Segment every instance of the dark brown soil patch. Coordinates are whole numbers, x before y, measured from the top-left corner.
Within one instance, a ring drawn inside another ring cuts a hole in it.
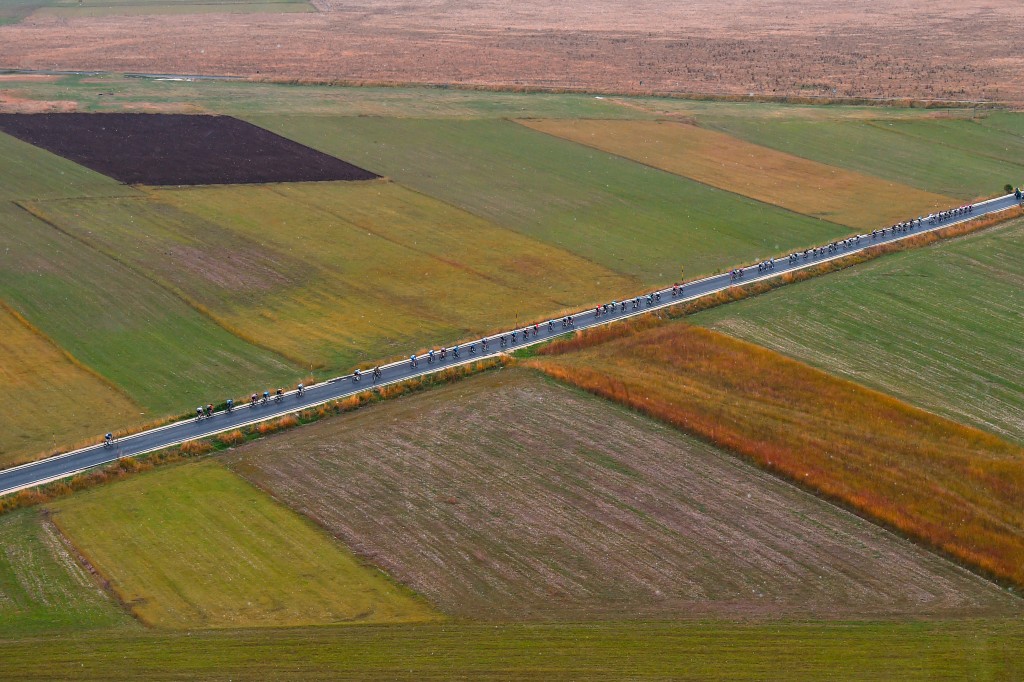
[[[0,130],[6,133],[128,184],[177,185],[238,184],[279,182],[371,180],[378,175],[243,121],[226,116],[165,114],[72,114],[0,114]]]

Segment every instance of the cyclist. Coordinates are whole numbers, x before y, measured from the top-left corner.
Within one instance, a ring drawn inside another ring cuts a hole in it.
[[[516,332],[514,329],[511,333],[511,343],[516,343]]]
[[[231,412],[233,408],[233,400],[229,398],[225,402],[225,408],[227,412]]]
[[[487,350],[487,338],[482,338],[481,341],[482,350],[485,351]]]
[[[453,348],[453,356],[456,358],[460,357],[459,356],[459,347],[457,343]]]
[[[304,389],[303,383],[299,383],[297,387],[297,396],[300,397],[303,395]]]
[[[469,350],[470,354],[475,354],[476,350],[475,348],[475,344],[471,344],[473,343],[469,344]]]
[[[360,379],[361,374],[359,368],[355,369],[353,375],[354,381],[358,382]]]
[[[410,361],[412,369],[417,367],[417,362],[415,354],[414,354],[410,356]]]
[[[196,421],[200,421],[203,418],[204,412],[203,408],[204,407],[200,406],[196,408]]]
[[[274,398],[275,402],[280,402],[283,398],[283,390],[280,388],[278,388],[275,393],[275,394]]]
[[[376,366],[373,370],[373,379],[375,380],[381,377],[382,376],[382,372],[379,366]]]
[[[548,331],[551,332],[553,331],[553,323],[550,319],[548,322]]]
[[[255,406],[257,403],[257,395],[258,394],[254,393],[251,396],[251,406]]]
[[[105,435],[104,440],[104,447],[108,447],[112,445],[113,438],[112,433],[109,432]]]
[[[262,404],[267,404],[269,399],[269,391],[264,391],[263,393],[262,400]]]
[[[212,417],[213,415],[213,406],[212,404],[208,404],[205,409],[205,416],[208,417]]]
[[[434,351],[435,350],[431,349],[428,352],[428,364],[432,363],[434,359]]]

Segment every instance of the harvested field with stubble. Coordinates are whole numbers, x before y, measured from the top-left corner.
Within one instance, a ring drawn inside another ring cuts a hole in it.
[[[715,131],[673,121],[561,120],[520,120],[521,124],[539,131],[586,145],[799,213],[861,229],[872,229],[955,205],[956,199],[925,192],[909,186],[850,171],[787,154]]]
[[[648,316],[629,327],[599,329],[552,345],[530,364],[559,379],[640,410],[735,451],[763,467],[779,473],[1004,580],[1024,584],[1024,449],[983,431],[963,426],[746,342],[678,322],[663,324]]]
[[[353,549],[454,616],[486,620],[578,620],[749,617],[839,618],[1020,613],[1020,603],[994,586],[933,555],[741,461],[649,419],[519,369],[506,369],[367,409],[243,447],[226,456],[230,468],[317,521]]]
[[[163,185],[195,185],[319,181],[351,181],[376,179],[375,174],[238,119],[227,116],[167,114],[81,113],[51,114],[0,114],[0,131],[127,184]]]

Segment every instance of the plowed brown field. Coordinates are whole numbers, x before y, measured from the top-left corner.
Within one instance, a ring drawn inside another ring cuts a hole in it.
[[[550,382],[524,370],[501,370],[436,390],[387,403],[244,447],[230,456],[233,469],[328,528],[354,550],[427,597],[448,614],[475,619],[681,618],[709,616],[874,617],[895,614],[958,615],[1018,611],[1020,602],[953,565],[730,456],[639,415]]]

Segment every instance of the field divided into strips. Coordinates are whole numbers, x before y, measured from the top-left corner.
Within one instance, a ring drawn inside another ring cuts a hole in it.
[[[632,333],[608,328],[550,349],[551,353],[530,362],[553,376],[644,411],[739,452],[760,465],[779,472],[1000,577],[1024,586],[1024,449],[982,431],[963,426],[751,344],[711,331],[675,322]]]
[[[137,631],[134,621],[100,587],[97,581],[78,564],[73,552],[50,522],[35,509],[11,513],[0,517],[0,637],[9,638],[42,634],[95,629],[126,628]],[[5,666],[0,676],[8,674],[5,656]]]
[[[301,366],[337,369],[399,353],[433,341],[452,341],[517,319],[521,322],[596,298],[603,292],[629,292],[638,286],[636,282],[543,243],[500,228],[470,214],[389,182],[316,183],[198,188],[154,191],[148,199],[33,202],[32,210],[182,296],[246,340],[274,349]]]
[[[1024,182],[1024,160],[1005,160],[1005,153],[997,157],[986,155],[987,151],[1009,139],[1007,133],[984,123],[965,121],[954,124],[972,133],[960,132],[951,137],[944,129],[951,122],[938,119],[912,123],[914,135],[904,133],[904,123],[898,120],[813,120],[788,118],[782,111],[778,117],[745,118],[741,116],[714,114],[698,117],[699,124],[766,146],[809,159],[902,183],[935,193],[970,200],[1002,193],[1004,185]],[[948,142],[967,139],[982,147],[957,146]],[[1016,125],[1017,118],[996,118],[997,125]]]
[[[684,266],[688,275],[711,272],[808,245],[822,243],[851,231],[844,227],[786,211],[574,143],[549,136],[505,120],[425,120],[354,117],[255,116],[248,119],[273,131],[342,158],[525,235],[582,256],[602,266],[651,284],[675,281]]]
[[[86,491],[52,505],[53,520],[143,623],[170,628],[269,626],[336,623],[390,623],[427,622],[439,618],[427,604],[377,571],[364,566],[324,532],[256,490],[217,463],[209,461],[156,470],[109,486]]]
[[[130,423],[138,418],[139,410],[126,396],[94,374],[76,364],[59,348],[30,327],[0,302],[0,381],[6,395],[14,397],[5,408],[0,424],[0,467],[6,467],[31,458],[46,446],[55,447],[103,433],[120,425]]]
[[[1024,219],[971,236],[889,256],[824,278],[819,278],[689,317],[690,321],[757,343],[839,375],[886,392],[924,408],[1024,443],[1024,366],[1021,362],[1024,316]]]
[[[104,197],[138,195],[135,190],[77,164],[8,135],[0,133],[0,202],[22,199],[44,199],[85,196]]]
[[[555,120],[518,120],[529,128],[586,145],[707,184],[796,212],[863,230],[871,229],[953,205],[957,200],[924,192],[911,187],[815,162],[744,141],[726,134],[685,123],[665,121]]]
[[[303,370],[271,352],[261,350],[236,337],[190,307],[178,297],[116,261],[53,228],[14,204],[0,204],[0,223],[4,228],[4,256],[0,261],[0,297],[74,357],[124,390],[148,414],[137,416],[141,422],[251,390],[254,376],[290,382],[302,376]],[[97,200],[97,205],[106,212],[107,200]],[[33,409],[14,402],[13,409]],[[50,441],[38,444],[41,450]],[[110,426],[127,426],[120,422]]]
[[[989,583],[714,448],[639,415],[521,369],[507,368],[241,447],[229,455],[228,466],[342,538],[346,544],[431,600],[444,612],[461,618],[507,621],[533,620],[686,619],[717,617],[866,618],[897,615],[968,616],[1021,613],[1021,604]]]

